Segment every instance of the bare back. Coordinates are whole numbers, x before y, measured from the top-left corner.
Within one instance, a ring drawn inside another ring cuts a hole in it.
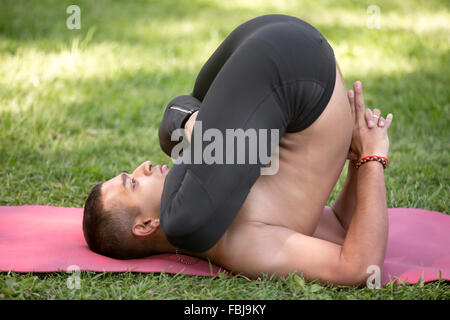
[[[276,175],[261,175],[253,186],[242,207],[231,225],[215,246],[203,254],[199,255],[225,267],[237,258],[231,252],[236,245],[247,246],[246,242],[239,244],[244,225],[259,224],[283,227],[305,235],[311,236],[316,228],[324,207],[343,169],[351,142],[353,127],[353,121],[349,104],[347,98],[345,85],[337,68],[335,86],[331,99],[320,117],[309,127],[301,132],[285,133],[279,143],[279,169]]]

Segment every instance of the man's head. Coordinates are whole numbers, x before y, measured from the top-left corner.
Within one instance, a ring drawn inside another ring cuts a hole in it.
[[[159,227],[159,219],[160,201],[166,176],[170,170],[167,166],[152,166],[151,161],[145,161],[131,174],[124,172],[101,184],[96,185],[91,191],[84,206],[83,229],[84,235],[90,249],[100,254],[119,259],[127,259],[144,257],[160,251],[170,246]]]

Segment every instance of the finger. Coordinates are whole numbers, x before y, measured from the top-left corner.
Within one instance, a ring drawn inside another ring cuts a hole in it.
[[[355,112],[355,107],[354,92],[353,90],[349,90],[348,93],[348,98],[351,109],[354,114]]]
[[[372,123],[374,128],[376,124],[379,124],[380,115],[381,113],[380,109],[376,108],[374,108],[372,112],[372,116],[371,120],[374,120],[369,122]]]
[[[352,120],[354,124],[356,121],[355,100],[354,102],[354,92],[353,90],[349,90],[348,93],[348,98],[350,106],[352,116]]]
[[[384,127],[385,121],[385,119],[384,118],[380,116],[378,123],[379,128],[380,127]]]
[[[368,108],[365,108],[365,120],[367,124],[368,127],[371,128],[375,127],[375,125],[376,125],[374,121],[373,114],[372,110]]]
[[[364,117],[365,108],[364,104],[364,100],[362,90],[362,84],[360,81],[356,81],[354,84],[355,99],[355,103],[356,121],[357,121],[362,125],[365,120]]]
[[[393,116],[393,114],[391,113],[389,113],[386,118],[385,121],[384,127],[387,129],[389,128],[392,122]]]

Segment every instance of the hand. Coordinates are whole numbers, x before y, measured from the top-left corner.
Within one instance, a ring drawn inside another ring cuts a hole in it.
[[[195,122],[196,119],[199,111],[196,111],[191,115],[185,124],[185,129],[186,137],[188,140],[190,142],[193,129]]]
[[[165,153],[171,157],[178,157],[178,155],[172,155],[172,151],[175,145],[177,145],[182,137],[172,140],[172,134],[179,129],[184,129],[187,121],[192,115],[196,111],[200,110],[201,101],[191,95],[182,95],[172,99],[168,104],[165,110],[158,132],[160,146]]]
[[[348,159],[356,161],[365,156],[370,155],[375,155],[387,157],[389,150],[389,141],[387,131],[392,122],[393,115],[390,112],[385,119],[381,117],[379,108],[372,110],[365,108],[361,82],[358,81],[354,83],[354,91],[350,90],[348,93],[348,97],[353,116],[355,121],[351,145],[347,158]],[[374,115],[380,117],[378,118],[374,117]]]

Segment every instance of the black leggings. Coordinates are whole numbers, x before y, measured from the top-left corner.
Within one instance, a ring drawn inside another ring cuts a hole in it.
[[[226,137],[225,129],[278,129],[280,139],[285,132],[299,132],[310,126],[321,114],[330,100],[334,87],[336,74],[334,53],[330,45],[314,27],[295,17],[278,14],[257,17],[242,24],[232,31],[203,66],[196,80],[192,95],[202,103],[196,120],[202,122],[202,133],[211,128],[217,128]],[[253,163],[237,164],[235,155],[235,164],[204,163],[174,164],[165,181],[161,202],[160,213],[161,227],[167,239],[172,245],[190,252],[203,252],[214,246],[232,222],[260,174],[264,164],[260,161]],[[198,147],[204,148],[211,142],[203,142],[199,147],[193,140],[191,146],[193,155]],[[274,144],[268,135],[268,156],[272,154]],[[192,135],[192,139],[198,127],[196,123]]]

